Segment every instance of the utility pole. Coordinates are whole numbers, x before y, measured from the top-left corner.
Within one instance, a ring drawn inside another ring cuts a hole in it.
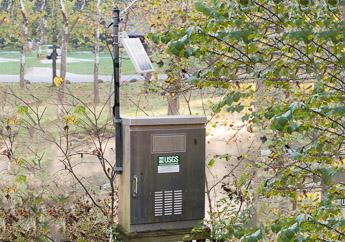
[[[120,15],[120,11],[117,7],[113,9],[113,30],[112,28],[113,34],[113,58],[114,92],[114,103],[113,110],[114,122],[116,134],[115,140],[116,144],[116,159],[115,170],[117,173],[121,173],[123,169],[122,164],[123,153],[122,136],[122,122],[120,114],[120,97],[119,93],[120,85],[120,73],[119,50],[119,31]]]

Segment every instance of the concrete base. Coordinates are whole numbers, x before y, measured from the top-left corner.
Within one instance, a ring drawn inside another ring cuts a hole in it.
[[[162,230],[156,231],[128,233],[124,232],[123,229],[119,228],[120,235],[121,241],[126,242],[169,242],[186,241],[184,242],[195,240],[201,242],[206,240],[209,236],[209,232],[210,232],[208,228],[201,229],[200,231],[191,233],[192,228],[186,229]],[[152,226],[151,224],[147,226]]]
[[[166,222],[155,223],[145,224],[134,224],[130,225],[129,230],[123,229],[123,231],[127,234],[135,233],[150,232],[176,230],[183,230],[190,231],[195,227],[199,226],[202,224],[202,220],[188,220],[186,221]]]

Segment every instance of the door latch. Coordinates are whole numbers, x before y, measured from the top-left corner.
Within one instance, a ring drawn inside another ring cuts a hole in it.
[[[137,198],[138,196],[138,178],[135,174],[133,177],[132,184],[132,196],[133,198]]]

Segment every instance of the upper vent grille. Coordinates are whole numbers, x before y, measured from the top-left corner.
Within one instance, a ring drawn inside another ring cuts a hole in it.
[[[157,134],[152,136],[152,154],[161,153],[182,152],[186,152],[186,135],[184,134]]]

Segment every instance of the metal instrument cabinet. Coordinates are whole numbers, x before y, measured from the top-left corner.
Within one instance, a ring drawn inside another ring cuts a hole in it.
[[[126,233],[134,233],[150,231],[169,230],[191,228],[195,226],[204,218],[205,194],[205,128],[206,118],[195,116],[166,116],[162,117],[123,118],[123,135],[124,147],[123,172],[120,176],[119,200],[119,223],[122,230]]]

